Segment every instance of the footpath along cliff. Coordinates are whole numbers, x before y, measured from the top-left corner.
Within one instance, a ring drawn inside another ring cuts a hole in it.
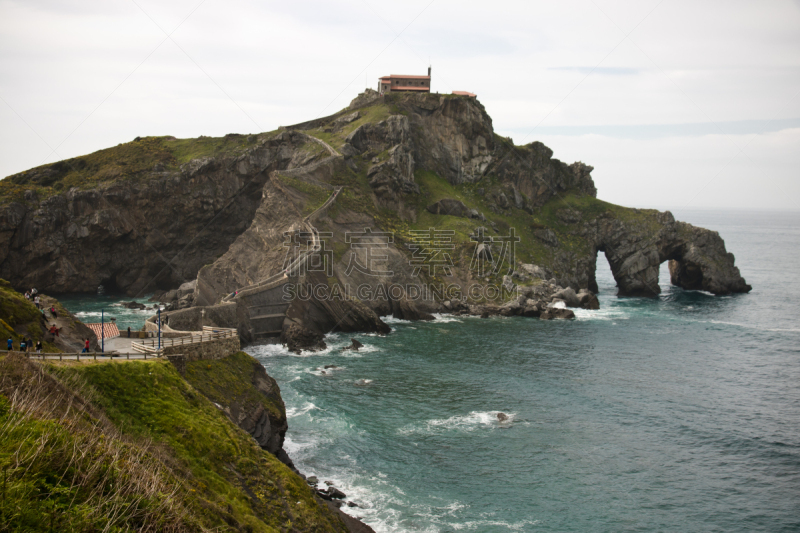
[[[379,95],[370,89],[337,114],[262,134],[179,140],[169,137],[147,137],[96,153],[23,172],[0,181],[0,274],[13,284],[66,292],[94,290],[98,285],[132,294],[156,292],[180,312],[179,322],[238,326],[244,340],[280,335],[286,341],[303,337],[301,344],[317,344],[327,329],[385,331],[380,315],[420,318],[434,311],[515,314],[552,318],[552,302],[594,307],[596,253],[605,252],[622,296],[657,296],[659,264],[669,260],[672,284],[721,295],[750,291],[718,233],[675,220],[671,213],[622,207],[599,200],[588,164],[560,162],[541,142],[518,146],[494,133],[491,119],[477,99],[452,95],[418,94]],[[343,298],[298,297],[303,283],[335,290],[362,287],[361,295],[346,293]],[[443,284],[451,290],[418,300],[406,291],[388,294],[392,285],[422,289]],[[280,278],[298,252],[313,256]],[[268,292],[291,281],[278,300]],[[235,290],[244,293],[224,302]]]

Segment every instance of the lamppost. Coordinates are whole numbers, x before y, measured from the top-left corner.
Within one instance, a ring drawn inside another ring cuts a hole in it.
[[[158,329],[158,349],[160,352],[161,346],[161,317],[160,319],[161,311],[160,307],[159,305],[157,313],[158,319],[157,317]]]
[[[104,353],[104,309],[101,309],[101,353]]]

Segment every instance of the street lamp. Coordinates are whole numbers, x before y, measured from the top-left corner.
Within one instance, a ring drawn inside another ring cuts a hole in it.
[[[161,320],[160,316],[161,314],[161,310],[159,306],[158,309],[157,313],[158,333],[158,349],[160,352],[161,346]]]

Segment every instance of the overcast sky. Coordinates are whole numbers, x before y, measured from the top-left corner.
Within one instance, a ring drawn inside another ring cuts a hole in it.
[[[623,205],[680,209],[706,207],[800,208],[800,1],[587,0],[499,2],[453,0],[260,2],[237,0],[112,0],[0,1],[0,176],[9,175],[44,163],[84,154],[146,135],[207,136],[264,131],[336,112],[367,86],[375,88],[379,76],[395,73],[422,74],[433,64],[433,91],[472,90],[493,118],[495,130],[521,144],[542,140],[563,162],[582,161],[593,166],[600,198]]]

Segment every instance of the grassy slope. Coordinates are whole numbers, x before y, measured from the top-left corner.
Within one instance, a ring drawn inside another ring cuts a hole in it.
[[[165,170],[176,170],[183,164],[195,158],[228,154],[236,156],[255,146],[257,142],[273,136],[276,132],[248,136],[232,134],[217,138],[203,137],[191,139],[177,139],[173,137],[145,137],[86,155],[41,166],[0,180],[0,206],[12,201],[23,201],[24,190],[35,190],[41,200],[74,187],[90,189],[121,181],[141,181],[147,179],[156,164],[162,165]]]
[[[174,488],[174,494],[157,490],[141,505],[152,512],[151,520],[171,521],[177,530],[253,531],[258,532],[289,531],[347,531],[337,517],[317,503],[309,487],[273,456],[259,448],[251,437],[234,425],[209,400],[181,378],[170,364],[164,361],[138,362],[51,366],[47,369],[63,382],[79,382],[96,407],[123,433],[115,439],[122,454],[107,467],[123,477],[126,463],[152,441],[150,466],[166,487]],[[63,423],[34,417],[23,419],[16,434],[0,433],[0,469],[11,463],[15,487],[25,484],[30,490],[12,489],[6,508],[11,509],[23,498],[42,511],[38,528],[19,522],[10,531],[42,530],[42,522],[49,516],[45,511],[52,507],[59,520],[80,524],[80,513],[88,513],[99,505],[90,493],[97,487],[89,483],[85,490],[70,489],[69,481],[74,470],[85,470],[89,467],[80,460],[73,464],[40,462],[43,466],[28,470],[14,465],[13,454],[29,445],[36,432],[47,432],[78,444],[89,437],[71,427],[65,433]],[[141,526],[132,521],[122,521],[114,531],[131,531]],[[72,530],[99,531],[99,526],[86,525]],[[97,428],[88,424],[83,433],[97,434]],[[248,355],[239,353],[234,356],[240,365]],[[25,520],[36,522],[34,511]],[[16,419],[26,418],[12,411]],[[167,508],[184,512],[165,512]]]
[[[222,405],[230,405],[234,403],[243,406],[261,405],[270,412],[277,419],[286,419],[285,407],[279,399],[279,390],[274,397],[267,397],[253,386],[253,381],[257,362],[250,356],[242,351],[220,360],[188,362],[186,366],[186,379],[195,388],[212,401]]]
[[[15,291],[6,280],[0,279],[0,338],[3,342],[2,349],[6,348],[5,342],[10,336],[13,340],[16,349],[22,337],[30,338],[35,342],[45,339],[45,331],[42,325],[41,313],[32,302],[28,300],[21,294]],[[43,348],[49,352],[61,352],[54,345],[43,341]],[[61,316],[69,316],[65,314]]]

